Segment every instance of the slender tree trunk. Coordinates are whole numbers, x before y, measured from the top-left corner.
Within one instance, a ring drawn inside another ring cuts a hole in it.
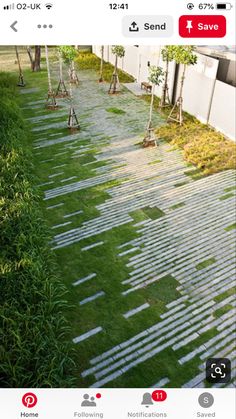
[[[30,46],[27,46],[27,52],[30,60],[31,66],[31,70],[34,71],[34,61],[31,48]]]
[[[114,74],[115,78],[114,79],[114,91],[116,91],[117,85],[117,76],[118,60],[118,56],[116,55],[115,61]]]
[[[151,99],[150,108],[149,117],[148,128],[149,130],[152,126],[152,117],[153,113],[154,97],[155,85],[152,85],[152,92]]]
[[[117,93],[117,86],[119,89],[119,85],[118,68],[118,57],[116,54],[114,69],[112,76],[111,82],[110,85],[108,92],[109,94],[113,94]]]
[[[48,52],[48,48],[49,47],[45,46],[46,63],[47,67],[48,79],[48,89],[49,93],[52,93],[52,89],[51,76],[49,62]]]
[[[62,58],[60,54],[59,61],[59,73],[60,81],[63,82],[64,80],[63,79],[63,75],[62,62]]]
[[[103,82],[103,72],[104,56],[104,45],[102,45],[101,50],[101,54],[100,69],[100,75],[99,82]]]
[[[143,145],[144,147],[155,146],[157,145],[153,127],[152,126],[152,118],[153,114],[154,100],[155,86],[156,85],[152,84],[152,92],[150,105],[149,116],[149,120],[147,126],[146,134],[144,139],[143,141]]]
[[[48,48],[45,44],[45,49],[46,61],[48,77],[48,94],[46,106],[50,109],[52,110],[56,110],[58,107],[57,102],[56,104],[55,94],[52,87],[51,77],[49,59],[48,52]]]
[[[41,62],[41,46],[35,46],[35,55],[33,59],[33,55],[32,50],[30,46],[27,46],[27,50],[29,57],[31,65],[31,67],[32,71],[37,72],[41,70],[40,64]]]
[[[25,85],[22,69],[21,65],[20,58],[18,50],[18,48],[19,47],[15,46],[16,55],[18,64],[19,72],[18,84],[16,84],[20,87],[24,87]]]
[[[41,46],[35,46],[35,56],[34,67],[34,71],[37,72],[41,70],[40,64],[41,62]]]
[[[178,98],[175,103],[167,119],[168,120],[173,120],[177,122],[181,125],[182,125],[183,121],[183,92],[184,82],[187,65],[185,63],[183,70],[183,72],[181,78],[180,86],[180,90]],[[172,115],[174,115],[175,108],[177,110],[177,114],[176,118]]]
[[[74,62],[72,59],[71,66],[71,77],[73,81],[75,77],[75,67]]]
[[[18,48],[16,45],[15,48],[17,60],[19,71],[20,76],[22,74],[22,70],[19,56]]]
[[[70,61],[69,71],[70,81],[71,82],[76,84],[77,85],[79,84],[79,80],[75,69],[75,63],[73,59],[72,61]]]
[[[59,56],[59,81],[55,96],[55,97],[60,98],[68,97],[69,93],[67,89],[64,81],[63,72],[63,63],[61,53]]]
[[[168,83],[169,65],[169,60],[166,60],[166,65],[165,76],[163,88],[161,100],[160,105],[161,108],[165,106],[166,104],[166,102],[167,100],[169,105],[168,87]]]
[[[70,96],[70,106],[68,120],[68,128],[71,129],[79,129],[80,127],[80,126],[75,110],[74,106],[74,102],[72,86],[72,82],[70,80],[70,86],[69,90]]]
[[[181,79],[180,90],[178,102],[179,102],[179,120],[181,126],[183,122],[183,92],[184,82],[186,70],[186,65],[184,65],[184,67]]]

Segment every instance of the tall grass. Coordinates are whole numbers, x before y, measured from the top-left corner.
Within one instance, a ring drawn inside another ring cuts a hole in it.
[[[30,138],[19,107],[17,103],[17,97],[15,89],[16,81],[12,76],[5,73],[0,73],[0,276],[0,300],[1,304],[0,313],[0,331],[1,335],[0,358],[0,374],[2,382],[2,387],[69,387],[73,385],[72,374],[73,363],[70,344],[67,344],[69,329],[62,312],[67,308],[65,288],[54,273],[55,269],[54,259],[48,246],[49,239],[47,229],[42,218],[39,208],[39,198],[37,192],[32,185],[34,184],[32,161],[30,149]]]

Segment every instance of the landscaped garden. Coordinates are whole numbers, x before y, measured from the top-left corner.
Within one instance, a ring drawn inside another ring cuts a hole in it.
[[[65,386],[149,387],[154,385],[171,387],[204,385],[204,361],[208,356],[232,356],[233,372],[235,368],[233,332],[235,308],[234,287],[235,201],[235,145],[220,134],[185,113],[183,125],[167,121],[168,111],[157,108],[159,100],[155,98],[151,122],[158,140],[158,146],[144,148],[142,144],[149,116],[151,94],[137,97],[121,83],[133,82],[133,78],[120,70],[118,74],[122,90],[117,94],[107,94],[115,67],[105,62],[101,82],[101,60],[90,52],[82,51],[73,56],[74,68],[67,50],[60,51],[63,61],[61,75],[57,49],[49,49],[50,80],[55,93],[61,76],[71,97],[56,98],[56,106],[51,93],[45,108],[49,86],[44,53],[39,72],[31,72],[26,49],[19,48],[26,87],[17,87],[15,51],[10,47],[0,50],[0,69],[9,71],[0,75],[1,221],[1,282],[3,345],[1,351],[4,385],[16,387]],[[71,123],[76,125],[68,128],[68,115],[73,110]],[[70,69],[71,84],[68,83],[68,65]]]

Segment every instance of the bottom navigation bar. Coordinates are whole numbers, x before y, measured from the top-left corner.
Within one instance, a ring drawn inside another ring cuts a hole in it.
[[[99,418],[104,419],[153,418],[171,418],[176,419],[211,418],[226,419],[225,413],[227,410],[227,419],[235,419],[235,390],[231,388],[227,389],[157,389],[91,389],[0,389],[0,410],[1,416],[5,419],[35,418],[48,419]]]

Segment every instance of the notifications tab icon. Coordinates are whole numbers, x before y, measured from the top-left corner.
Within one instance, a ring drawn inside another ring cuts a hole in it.
[[[179,18],[179,35],[184,38],[223,38],[226,34],[226,18],[221,15],[184,15]]]

